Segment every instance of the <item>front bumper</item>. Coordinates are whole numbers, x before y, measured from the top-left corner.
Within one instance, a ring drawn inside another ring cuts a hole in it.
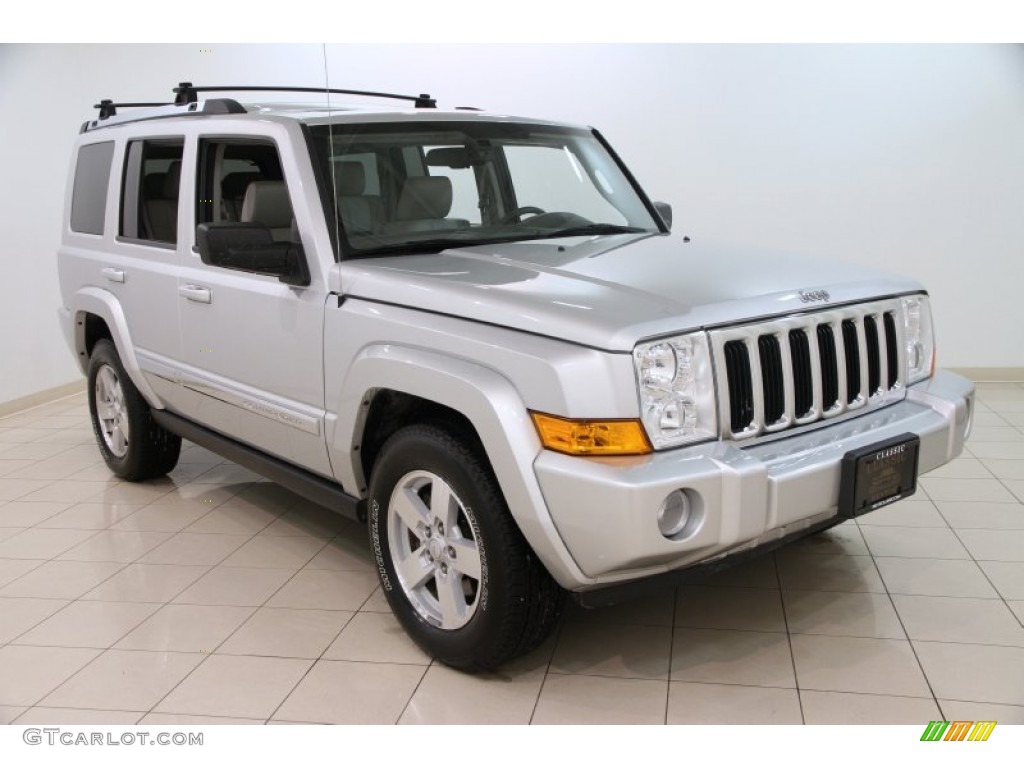
[[[919,474],[935,469],[960,454],[969,429],[973,407],[973,382],[948,372],[940,372],[927,381],[909,388],[906,398],[899,403],[833,423],[820,424],[800,434],[744,445],[719,441],[642,457],[582,459],[543,450],[533,465],[547,506],[559,534],[588,581],[562,585],[573,590],[588,590],[652,576],[743,553],[776,541],[821,529],[837,522],[841,459],[848,451],[909,432],[920,436]],[[667,496],[678,489],[686,489],[695,503],[696,522],[687,527],[685,537],[670,540],[660,533],[656,516]]]

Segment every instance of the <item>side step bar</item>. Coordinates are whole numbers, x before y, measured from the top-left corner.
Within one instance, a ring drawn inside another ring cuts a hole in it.
[[[163,428],[267,478],[281,485],[306,499],[345,516],[362,522],[366,521],[365,502],[344,492],[338,484],[302,469],[164,410],[152,409],[152,414],[155,421]]]

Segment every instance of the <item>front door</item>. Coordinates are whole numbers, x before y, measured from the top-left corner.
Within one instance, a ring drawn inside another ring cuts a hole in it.
[[[181,384],[189,417],[205,426],[325,476],[331,476],[324,434],[324,393],[322,363],[323,319],[325,292],[316,275],[310,287],[292,287],[281,282],[276,276],[204,264],[195,250],[184,254],[178,289],[181,321],[182,365]],[[195,146],[195,224],[241,221],[268,227],[276,242],[300,242],[292,211],[287,169],[273,140],[263,138],[200,137]]]

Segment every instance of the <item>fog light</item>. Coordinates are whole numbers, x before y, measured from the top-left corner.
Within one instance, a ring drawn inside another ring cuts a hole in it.
[[[662,535],[668,538],[674,537],[684,530],[690,521],[693,510],[693,505],[687,493],[681,490],[671,492],[662,504],[657,517],[659,529]]]

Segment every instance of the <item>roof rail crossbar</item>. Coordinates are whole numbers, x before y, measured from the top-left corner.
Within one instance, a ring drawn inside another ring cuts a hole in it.
[[[94,108],[99,109],[99,119],[106,119],[117,115],[117,108],[126,107],[147,107],[168,106],[170,102],[132,102],[116,103],[109,99],[103,99],[99,103],[94,105]]]
[[[436,100],[428,94],[421,94],[417,96],[368,91],[311,87],[259,86],[195,86],[190,82],[182,82],[172,90],[176,95],[174,104],[182,105],[197,101],[199,93],[206,92],[254,91],[269,92],[284,92],[327,93],[386,98],[410,101],[414,102],[415,108],[436,108]]]

